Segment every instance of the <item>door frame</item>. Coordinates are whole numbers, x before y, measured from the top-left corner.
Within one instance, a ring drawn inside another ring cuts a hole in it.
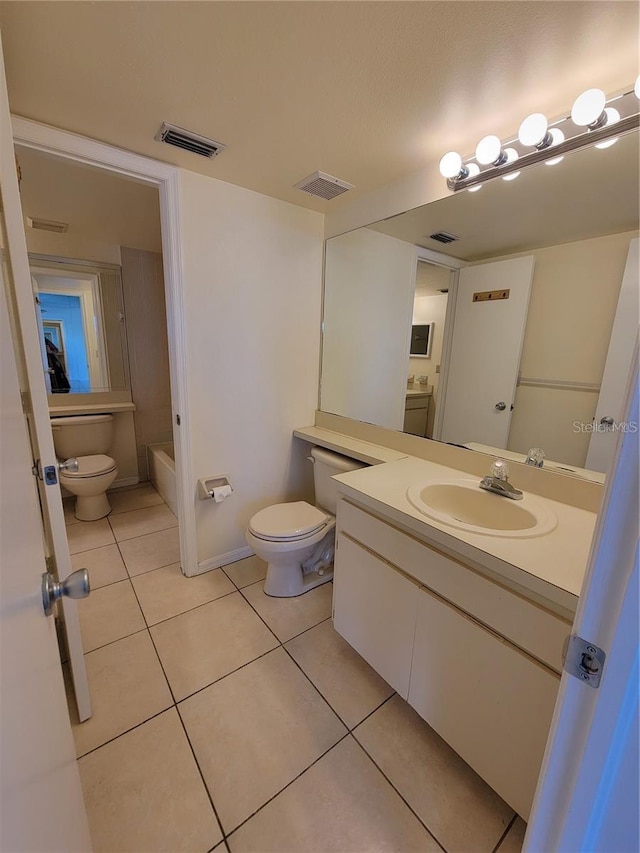
[[[449,365],[452,346],[459,273],[462,268],[467,267],[469,262],[418,246],[416,254],[416,266],[419,261],[427,262],[450,270],[450,281],[443,333],[443,338],[440,361],[441,368],[433,424],[432,440],[440,440],[444,415],[444,405],[449,372]]]
[[[179,179],[179,168],[87,138],[16,116],[11,116],[14,144],[101,169],[156,187],[159,193],[170,375],[181,565],[185,576],[198,574],[198,567],[194,491],[191,484],[192,460],[188,424],[189,406],[182,254]]]

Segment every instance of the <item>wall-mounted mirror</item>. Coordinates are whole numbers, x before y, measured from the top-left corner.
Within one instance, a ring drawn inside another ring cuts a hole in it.
[[[42,352],[47,386],[50,394],[84,394],[128,389],[128,378],[123,298],[121,276],[118,268],[99,264],[73,263],[66,259],[49,258],[31,254],[30,265],[33,287],[37,297]]]
[[[326,250],[320,407],[323,411],[391,428],[524,460],[532,446],[544,449],[545,465],[590,477],[583,469],[605,472],[618,416],[604,411],[627,378],[623,365],[637,334],[638,318],[639,136],[634,131],[603,150],[594,147],[575,152],[552,165],[543,163],[523,171],[515,180],[495,180],[474,191],[463,191],[417,209],[328,240]],[[418,359],[411,353],[412,327],[430,325],[431,356]],[[601,436],[609,451],[597,450]]]

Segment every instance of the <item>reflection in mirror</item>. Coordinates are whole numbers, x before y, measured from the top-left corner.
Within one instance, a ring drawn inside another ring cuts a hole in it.
[[[48,264],[34,256],[30,256],[30,265],[34,290],[38,297],[39,321],[45,373],[49,394],[82,394],[127,389],[126,344],[122,290],[119,270],[107,267],[71,264],[67,261],[55,263],[49,257]]]
[[[328,412],[525,461],[530,448],[543,448],[544,466],[601,480],[583,469],[606,472],[621,414],[618,409],[638,324],[638,132],[621,136],[613,147],[574,152],[555,165],[540,164],[523,171],[516,181],[494,180],[476,193],[464,192],[327,241],[326,252],[320,409]],[[412,325],[433,324],[432,357],[420,359],[411,354]],[[444,246],[429,236],[443,231],[457,238]],[[420,391],[429,404],[416,416]],[[423,263],[433,251],[435,263]]]

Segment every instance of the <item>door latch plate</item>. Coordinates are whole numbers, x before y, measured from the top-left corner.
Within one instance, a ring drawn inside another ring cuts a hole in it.
[[[606,658],[606,654],[603,649],[576,635],[572,634],[569,638],[564,667],[567,672],[595,689],[599,686]]]

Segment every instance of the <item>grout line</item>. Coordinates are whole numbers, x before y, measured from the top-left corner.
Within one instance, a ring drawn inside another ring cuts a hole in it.
[[[221,595],[203,602],[171,616],[160,620],[149,625],[148,624],[149,629],[154,628],[157,626],[177,618],[213,603],[235,594],[238,590],[235,589],[230,592],[224,593]],[[159,567],[163,569],[167,567]],[[186,577],[185,580],[189,580]]]
[[[496,853],[504,841],[517,820],[519,814],[515,813],[514,814],[511,820],[500,837],[496,845],[493,849],[492,853]]]
[[[372,763],[378,770],[384,778],[409,809],[426,831],[446,853],[447,853],[445,846],[428,827],[423,819],[417,813],[407,800],[390,779],[357,738],[353,731],[351,734],[355,741]]]
[[[320,755],[309,765],[299,773],[264,803],[225,835],[225,839],[229,837],[261,811],[288,788],[292,785],[306,773],[316,764],[341,743],[350,736],[350,732],[347,731],[330,747]]]
[[[205,790],[222,836],[226,846],[226,834],[219,815],[214,803],[213,798],[208,786],[193,746],[189,737],[189,734],[181,715],[179,709],[176,704],[176,711],[192,755]]]
[[[280,646],[275,646],[252,659],[210,682],[184,697],[178,700],[176,704],[179,705],[195,696],[214,685],[217,684],[223,680],[277,650]]]
[[[166,707],[114,736],[76,757],[76,762],[90,755],[105,746],[113,742],[123,736],[139,728],[148,722],[160,716],[175,707],[175,704],[171,704]],[[80,723],[76,725],[83,725]]]
[[[108,647],[125,639],[127,639],[148,630],[146,624],[142,627],[137,630],[116,639],[110,641],[100,646],[91,649],[84,652],[84,656],[86,656],[103,649]]]

